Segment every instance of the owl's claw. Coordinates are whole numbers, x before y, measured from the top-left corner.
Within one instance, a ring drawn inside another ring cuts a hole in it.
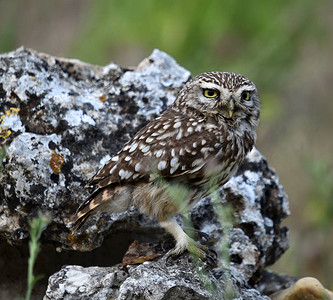
[[[186,251],[188,251],[193,255],[197,257],[208,264],[210,266],[216,266],[218,257],[216,252],[213,250],[204,245],[198,243],[191,239],[190,240],[189,238],[187,247],[184,248],[179,245],[175,245],[177,246],[166,254],[166,263],[168,264],[170,261],[170,259],[176,259],[182,254]]]
[[[188,251],[195,256],[199,258],[203,261],[205,261],[210,265],[216,265],[217,260],[217,256],[216,252],[210,249],[206,246],[198,243],[188,236],[174,218],[169,220],[160,222],[160,225],[173,235],[176,241],[176,245],[174,249],[170,250],[166,255],[166,259],[167,263],[171,258],[176,258],[180,255],[186,251]]]

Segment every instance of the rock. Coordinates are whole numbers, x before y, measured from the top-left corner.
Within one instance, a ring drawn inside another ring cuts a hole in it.
[[[120,270],[117,266],[113,267],[105,268],[94,267],[84,268],[80,266],[65,266],[60,271],[49,278],[49,285],[44,299],[87,299],[114,299],[118,293],[116,291],[128,276],[126,272]]]
[[[83,268],[80,266],[65,266],[60,271],[49,278],[49,283],[44,300],[63,299],[115,299],[119,300],[136,299],[159,300],[166,299],[193,299],[197,300],[222,299],[247,299],[269,300],[267,296],[262,296],[254,289],[239,289],[234,282],[214,277],[213,273],[207,271],[199,264],[193,261],[189,254],[180,257],[176,264],[168,265],[164,259],[159,259],[155,261],[146,262],[139,265],[129,266],[126,272],[122,270],[120,265],[109,268],[99,268],[93,267]]]
[[[275,293],[277,291],[284,290],[288,288],[297,282],[298,278],[284,274],[277,274],[267,269],[262,272],[260,281],[259,283],[255,285],[257,290],[259,290],[262,294],[267,295],[271,295]]]
[[[115,240],[120,233],[152,243],[161,249],[164,238],[156,221],[133,210],[124,213],[111,215],[95,214],[76,236],[71,234],[70,222],[78,206],[91,192],[83,187],[86,181],[138,130],[172,103],[178,90],[190,77],[190,73],[178,65],[173,58],[157,49],[135,69],[122,68],[113,63],[103,67],[90,65],[79,61],[54,57],[27,49],[21,48],[13,52],[0,55],[0,109],[3,113],[0,118],[0,138],[7,148],[0,179],[0,236],[13,246],[26,243],[28,239],[28,220],[40,210],[52,214],[53,220],[43,234],[43,242],[52,245],[59,251],[66,250],[89,251],[101,246],[104,239],[111,234]],[[219,287],[221,283],[216,279],[225,268],[229,269],[236,291],[240,295],[259,282],[264,268],[277,260],[288,247],[288,229],[281,226],[281,222],[289,213],[288,198],[275,173],[258,150],[254,149],[236,174],[218,193],[217,199],[205,198],[191,211],[191,220],[195,229],[203,232],[206,238],[202,240],[221,254],[221,241],[230,241],[230,246],[224,249],[222,254],[229,251],[230,259],[221,259],[214,276],[210,274],[209,280]],[[160,270],[163,284],[167,285],[168,271],[159,260],[129,268],[129,276],[118,290],[125,291],[126,282],[140,277],[137,272],[149,277],[152,272],[144,269],[150,265]],[[168,295],[174,291],[194,293],[199,300],[209,296],[192,282],[191,288],[186,285],[169,286],[160,290]],[[68,275],[72,267],[68,266],[50,278],[48,293],[52,292],[58,279],[63,280],[65,291],[73,272]],[[230,237],[227,224],[231,222],[231,217],[220,220],[216,211],[229,204],[236,221],[230,228]],[[101,279],[108,272],[116,272],[115,269],[81,269],[77,271]],[[113,297],[109,286],[101,291],[88,291],[97,297]],[[109,252],[114,256],[119,255],[117,247],[111,246]],[[251,299],[262,299],[259,293],[254,291]],[[189,267],[177,263],[173,270]],[[55,296],[47,295],[51,299],[60,299]]]

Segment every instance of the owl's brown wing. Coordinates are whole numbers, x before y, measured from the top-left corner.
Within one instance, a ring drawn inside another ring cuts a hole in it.
[[[221,136],[221,129],[211,123],[207,124],[205,118],[194,118],[190,116],[185,116],[171,109],[165,112],[159,117],[140,130],[109,162],[105,164],[87,184],[87,186],[96,185],[100,188],[116,183],[129,183],[135,181],[142,180],[147,181],[151,180],[151,174],[158,173],[167,178],[181,176],[189,173],[193,173],[202,168],[206,161],[206,158],[217,153],[222,144],[215,131],[219,129],[219,136]]]

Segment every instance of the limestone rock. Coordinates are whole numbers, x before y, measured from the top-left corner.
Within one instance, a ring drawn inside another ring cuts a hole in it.
[[[269,298],[261,295],[255,289],[245,288],[240,289],[233,281],[225,279],[217,278],[212,273],[204,269],[202,265],[195,263],[189,255],[185,255],[178,260],[176,264],[169,265],[163,258],[158,260],[142,263],[144,264],[131,266],[125,271],[119,266],[108,268],[98,268],[98,270],[94,267],[83,268],[79,266],[65,266],[60,271],[49,278],[49,283],[44,300],[67,299],[106,299],[124,300],[135,299],[160,300],[175,299],[193,299],[197,300],[220,299],[246,299],[269,300]]]

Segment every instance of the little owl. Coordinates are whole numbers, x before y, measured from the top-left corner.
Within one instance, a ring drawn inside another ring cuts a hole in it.
[[[98,210],[109,213],[121,212],[133,207],[137,208],[141,213],[147,214],[157,219],[160,225],[173,236],[176,242],[175,248],[170,251],[168,255],[177,255],[189,250],[204,259],[206,255],[207,248],[191,239],[177,222],[174,216],[195,204],[207,194],[212,180],[221,186],[227,182],[235,172],[255,143],[256,137],[255,127],[259,124],[260,106],[257,89],[253,83],[242,75],[226,72],[208,72],[199,75],[188,82],[179,93],[171,107],[143,128],[114,156],[107,162],[87,184],[87,186],[97,185],[97,188],[78,210],[75,221],[76,228],[80,227],[90,214]],[[179,185],[187,186],[187,192],[182,194],[182,199],[176,199],[170,189]]]

